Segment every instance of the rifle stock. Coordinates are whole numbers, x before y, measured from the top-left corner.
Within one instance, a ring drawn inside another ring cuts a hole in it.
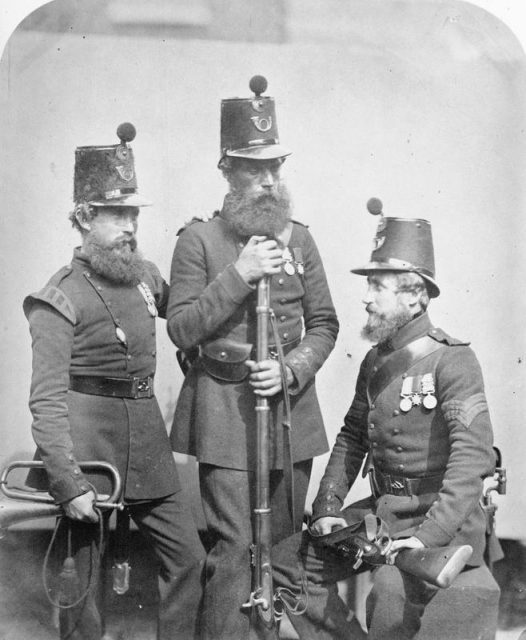
[[[438,548],[404,549],[399,552],[395,560],[395,566],[400,569],[432,584],[440,588],[448,588],[463,569],[473,553],[473,548],[469,545]]]

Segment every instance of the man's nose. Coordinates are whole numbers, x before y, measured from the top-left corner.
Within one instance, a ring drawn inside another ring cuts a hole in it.
[[[122,219],[121,224],[121,228],[123,232],[134,235],[136,231],[136,221],[130,217],[130,218],[126,217]]]
[[[365,294],[362,299],[363,304],[367,305],[373,302],[373,292],[371,287],[367,287]]]
[[[270,170],[266,169],[262,171],[260,181],[261,186],[265,187],[265,188],[269,189],[273,188],[275,184],[275,180],[274,176]]]

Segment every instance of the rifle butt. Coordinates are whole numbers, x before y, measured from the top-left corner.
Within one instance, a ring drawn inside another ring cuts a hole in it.
[[[428,582],[440,588],[448,588],[463,569],[473,553],[473,548],[469,545],[415,549],[402,549],[395,558],[395,566],[404,571]]]

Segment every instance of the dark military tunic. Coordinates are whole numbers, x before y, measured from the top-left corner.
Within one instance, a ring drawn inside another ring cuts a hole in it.
[[[149,313],[145,299],[137,287],[115,284],[94,273],[86,259],[76,249],[72,264],[60,270],[40,292],[28,296],[24,302],[24,309],[29,321],[33,344],[33,373],[29,406],[33,415],[33,435],[50,480],[50,491],[58,502],[63,502],[88,491],[87,479],[79,469],[78,462],[85,460],[101,460],[114,464],[123,478],[125,498],[134,500],[159,498],[173,493],[180,488],[164,422],[156,398],[133,399],[97,396],[69,390],[71,375],[129,378],[154,376],[156,364],[155,318]],[[167,297],[167,286],[155,265],[147,262],[148,272],[143,279],[153,294],[160,314],[164,316]],[[98,485],[99,491],[106,489]]]
[[[185,350],[212,342],[219,338],[227,338],[236,343],[256,345],[256,290],[244,282],[234,265],[247,239],[239,237],[219,215],[211,221],[193,223],[182,232],[175,248],[171,272],[171,289],[167,317],[168,330],[171,338],[178,347]],[[290,276],[284,269],[270,280],[270,302],[277,319],[280,339],[285,346],[292,345],[285,358],[297,381],[292,389],[292,451],[294,461],[305,460],[325,452],[328,447],[314,383],[315,374],[325,361],[333,348],[338,331],[338,323],[320,257],[311,235],[303,225],[294,222],[288,247],[294,259],[294,272]],[[223,382],[207,374],[200,357],[186,377],[177,405],[171,437],[174,450],[195,455],[200,462],[235,469],[255,469],[256,438],[255,397],[246,380],[239,382]],[[281,429],[274,428],[281,423],[282,402],[280,393],[269,400],[273,418],[271,462],[273,468],[282,468]],[[275,343],[270,333],[269,344]]]
[[[494,469],[492,430],[480,367],[471,348],[432,326],[427,314],[423,314],[402,328],[387,347],[371,349],[362,364],[357,383],[355,396],[335,445],[313,507],[313,518],[338,515],[346,495],[358,474],[365,456],[369,453],[369,464],[383,477],[416,479],[414,495],[403,495],[404,491],[388,493],[379,489],[374,496],[376,513],[386,521],[395,537],[414,535],[429,547],[468,543],[475,549],[469,564],[478,565],[482,563],[485,544],[485,518],[480,503],[484,477],[491,475]],[[415,360],[408,368],[393,366],[405,347],[427,335],[437,346],[430,354]],[[404,390],[419,390],[424,376],[433,383],[436,408],[428,409],[424,406],[422,393],[408,411],[401,410],[401,401]],[[386,378],[384,386],[375,390],[374,377],[389,362],[394,374]],[[422,490],[417,489],[421,480]]]

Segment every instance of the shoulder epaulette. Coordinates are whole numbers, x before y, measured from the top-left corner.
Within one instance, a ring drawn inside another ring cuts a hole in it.
[[[309,227],[308,225],[304,223],[294,219],[292,219],[291,222],[298,225],[308,229]]]
[[[460,340],[452,337],[440,328],[432,328],[428,333],[429,336],[438,342],[445,344],[449,346],[469,346],[470,342]]]
[[[180,228],[177,232],[177,236],[181,235],[182,231],[183,232],[189,227],[199,222],[208,222],[214,219],[220,212],[219,210],[215,210],[213,213],[213,217],[209,220],[205,221],[199,218],[195,217],[193,217],[190,221],[186,222],[184,226]]]
[[[61,269],[51,278],[46,286],[38,292],[28,295],[23,302],[23,307],[24,313],[27,318],[36,300],[40,301],[48,304],[64,316],[69,321],[74,325],[76,322],[76,315],[73,305],[67,296],[58,286],[65,278],[71,274],[72,270],[70,266],[66,266]]]

